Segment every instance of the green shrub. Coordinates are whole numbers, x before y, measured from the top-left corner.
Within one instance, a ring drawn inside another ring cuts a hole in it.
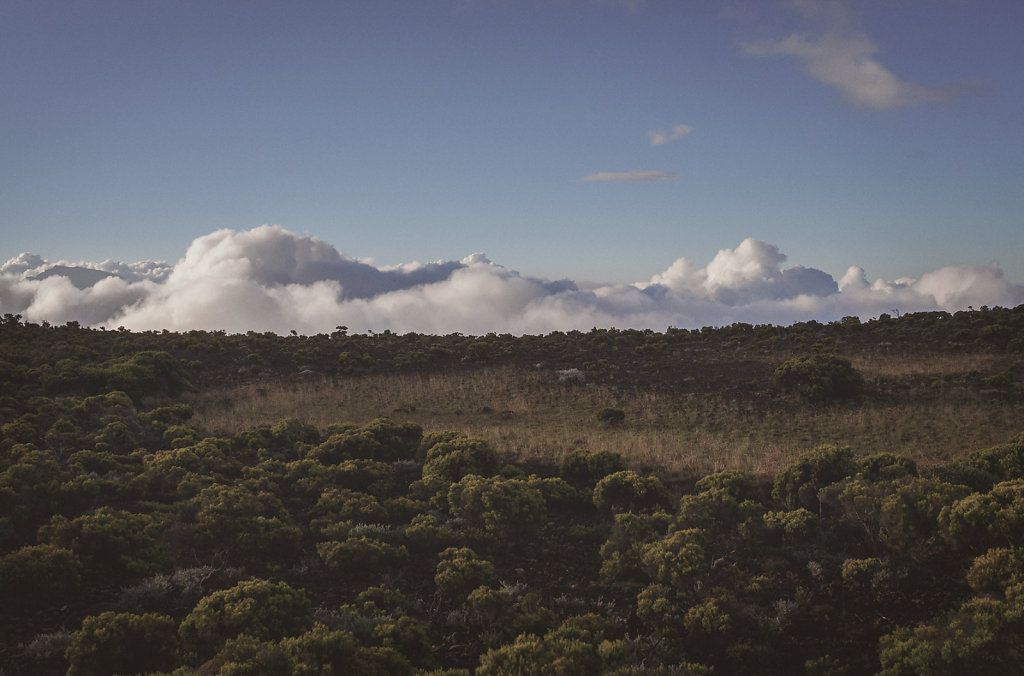
[[[412,667],[406,657],[390,647],[364,646],[349,632],[330,629],[324,625],[318,623],[310,630],[298,636],[280,641],[280,649],[289,662],[289,674],[356,674],[370,676],[404,676],[413,674]]]
[[[818,524],[818,517],[803,507],[790,511],[771,511],[764,513],[762,517],[764,525],[769,532],[779,534],[783,540],[789,543],[800,542],[816,532]]]
[[[425,513],[414,516],[409,525],[404,529],[404,534],[411,548],[426,551],[439,551],[447,548],[454,544],[458,538],[457,533],[443,523],[435,515]]]
[[[125,573],[144,574],[155,572],[168,561],[168,553],[157,538],[164,525],[152,515],[128,512],[107,507],[100,507],[90,514],[79,516],[71,520],[56,514],[50,522],[39,530],[39,540],[72,550],[82,561],[85,567],[119,575]]]
[[[479,557],[472,549],[465,547],[459,548],[451,547],[441,552],[434,580],[440,591],[451,596],[465,596],[478,587],[486,585],[492,585],[498,580],[493,564],[486,560]]]
[[[382,452],[373,459],[389,462],[397,460],[414,458],[418,453],[419,447],[423,437],[421,425],[409,422],[398,422],[385,418],[378,418],[363,426],[362,432],[369,435],[381,444]]]
[[[385,447],[371,435],[360,431],[350,431],[331,436],[321,444],[308,452],[307,457],[325,464],[337,464],[347,460],[358,459],[374,459],[385,455]]]
[[[1010,601],[980,598],[975,598],[966,602],[958,609],[930,623],[923,623],[911,628],[900,628],[881,638],[880,644],[881,676],[899,676],[917,674],[999,674],[1020,673],[1020,654],[1024,647],[1024,601],[1020,598]]]
[[[523,480],[513,479],[486,478],[471,474],[464,477],[449,488],[448,501],[452,515],[464,519],[468,524],[489,534],[512,533],[531,528],[545,515],[545,504],[541,493]]]
[[[382,648],[392,651],[395,656],[407,661],[418,668],[424,669],[436,666],[436,661],[433,655],[432,646],[428,629],[422,622],[406,615],[403,615],[378,625],[373,630],[372,637]],[[388,675],[401,672],[395,671],[388,671]]]
[[[868,557],[870,558],[850,559],[844,560],[841,567],[841,578],[846,584],[862,587],[870,585],[873,579],[881,573],[885,568],[885,562],[877,557]]]
[[[917,477],[898,487],[884,498],[879,516],[879,529],[882,542],[888,547],[915,560],[924,561],[934,557],[944,545],[940,532],[939,518],[943,510],[970,494],[970,489],[962,485],[951,484],[934,478]]]
[[[386,518],[387,514],[383,506],[378,499],[371,495],[353,490],[329,488],[322,493],[312,511],[315,517],[310,526],[315,528],[339,521],[347,521],[369,523],[376,523],[383,522]]]
[[[450,482],[455,482],[470,474],[488,477],[497,474],[501,468],[501,462],[497,453],[484,441],[461,436],[447,441],[439,442],[428,449],[423,469],[423,478],[436,478]]]
[[[532,634],[522,634],[512,643],[489,651],[480,658],[480,664],[476,673],[482,676],[517,676],[523,674],[558,674],[588,676],[592,674],[606,674],[623,673],[627,656],[626,645],[621,641],[608,638],[607,626],[598,617],[591,615],[580,618],[569,618],[559,627],[550,631],[541,638]]]
[[[821,489],[854,474],[859,469],[852,452],[849,448],[830,445],[822,445],[801,455],[792,463],[776,475],[772,493],[772,497],[790,508],[805,507],[815,512],[819,511],[820,505],[817,495]]]
[[[343,541],[334,541],[322,542],[317,545],[317,551],[325,566],[333,570],[340,570],[353,577],[365,575],[378,575],[382,569],[396,567],[406,564],[409,560],[409,553],[404,545],[394,545],[366,535],[350,537]]]
[[[121,391],[136,399],[148,396],[153,397],[175,396],[185,391],[190,385],[180,362],[166,351],[144,351],[109,362],[90,375],[101,383],[102,391]]]
[[[612,427],[620,427],[624,422],[626,415],[625,411],[618,408],[606,407],[599,410],[596,415],[598,421]]]
[[[1001,595],[1010,587],[1024,583],[1024,548],[1017,547],[1011,548],[1002,547],[991,549],[975,558],[967,574],[967,580],[971,587],[976,593],[983,594],[987,593]]]
[[[222,676],[283,676],[293,673],[293,663],[285,653],[279,641],[262,641],[247,634],[242,634],[237,637],[228,639],[220,650],[208,661],[203,664],[201,673]]]
[[[532,474],[526,481],[529,487],[540,492],[546,505],[549,510],[586,508],[592,507],[592,495],[590,491],[575,488],[562,478],[554,477],[540,478]]]
[[[215,592],[201,599],[180,625],[179,634],[185,647],[203,657],[216,653],[228,640],[245,633],[259,640],[277,639],[301,633],[311,626],[310,602],[304,593],[282,582],[276,583],[265,580],[250,580],[237,583],[234,587]]]
[[[944,532],[957,543],[975,551],[980,551],[991,547],[1024,545],[1024,480],[1019,479],[1000,483],[994,486],[989,493],[969,495],[942,510],[939,515],[939,522]]]
[[[337,486],[367,493],[379,497],[384,497],[390,493],[395,483],[395,473],[393,467],[389,464],[374,460],[354,459],[338,462],[331,475],[333,480]]]
[[[51,516],[57,506],[62,482],[65,476],[54,454],[48,450],[40,451],[29,445],[15,445],[9,456],[11,463],[0,475],[0,514],[10,517],[19,535],[28,539],[37,528]]]
[[[918,474],[916,462],[907,457],[892,453],[879,453],[860,460],[861,472],[864,478],[869,481],[890,481],[907,477],[913,477]]]
[[[560,467],[560,476],[574,487],[581,489],[593,488],[598,481],[609,475],[626,469],[626,464],[621,454],[605,451],[594,453],[581,449],[568,453],[563,460]]]
[[[751,500],[745,500],[741,502],[726,490],[721,488],[711,488],[694,495],[683,495],[679,502],[679,510],[676,522],[678,528],[702,528],[717,532],[728,532],[733,530],[741,523],[752,517],[759,517],[764,511],[764,507],[761,503]]]
[[[279,499],[268,490],[258,490],[237,482],[230,485],[215,484],[201,491],[189,504],[195,510],[195,544],[201,548],[227,549],[231,555],[248,559],[266,559],[277,562],[287,560],[295,556],[302,534]]]
[[[140,615],[108,611],[96,616],[84,618],[80,629],[73,634],[71,643],[66,652],[69,667],[67,672],[69,676],[87,675],[106,676],[113,674],[138,673],[168,670],[175,665],[178,651],[178,643],[175,631],[176,625],[173,619],[167,616],[155,614]]]
[[[677,531],[658,541],[653,542],[645,546],[642,551],[642,569],[655,580],[681,590],[691,589],[695,583],[704,579],[710,570],[704,547],[705,535],[700,529],[688,529]]]
[[[9,609],[21,607],[26,609],[34,606],[51,604],[57,602],[66,602],[80,587],[82,566],[77,556],[70,550],[50,544],[23,547],[0,558],[0,604]]]
[[[783,390],[796,393],[806,400],[815,403],[821,403],[854,398],[860,395],[863,389],[864,381],[860,373],[854,369],[850,361],[833,354],[819,354],[809,357],[794,357],[783,363],[774,373],[774,380]]]
[[[673,517],[663,511],[652,514],[636,514],[629,511],[613,515],[614,522],[608,537],[599,550],[602,562],[600,570],[602,576],[611,579],[622,579],[636,577],[641,571],[641,563],[645,546],[664,537]]]
[[[1024,479],[1024,433],[1017,436],[1009,442],[997,445],[988,449],[974,452],[961,462],[966,465],[981,470],[990,474],[1000,481],[1016,479]]]
[[[671,503],[671,495],[660,480],[653,476],[642,476],[631,470],[624,470],[609,475],[598,481],[594,489],[593,503],[597,508],[604,511],[619,512],[631,511],[640,512],[648,512],[668,508]]]
[[[994,474],[978,467],[967,464],[963,459],[949,464],[932,469],[930,475],[946,483],[967,487],[976,492],[988,492],[998,480]]]
[[[766,496],[764,487],[758,477],[748,472],[740,470],[724,470],[705,476],[697,481],[694,489],[696,493],[714,490],[721,490],[725,492],[736,500],[742,502],[747,500],[758,502],[763,501]]]

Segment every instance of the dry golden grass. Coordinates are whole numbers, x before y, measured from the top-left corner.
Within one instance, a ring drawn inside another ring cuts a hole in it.
[[[944,354],[930,355],[928,359],[911,358],[906,355],[886,354],[867,354],[852,356],[850,360],[854,367],[868,377],[886,377],[897,378],[906,376],[966,374],[972,372],[987,372],[1007,362],[1005,355],[977,353],[961,354],[952,353]]]
[[[253,426],[292,417],[321,429],[338,422],[364,423],[381,416],[418,423],[425,431],[458,430],[491,443],[496,449],[518,462],[556,464],[573,448],[619,451],[635,466],[661,468],[668,471],[704,473],[729,468],[772,474],[804,451],[824,442],[845,444],[862,454],[890,451],[910,456],[923,465],[944,461],[999,443],[1021,431],[1022,405],[1001,403],[957,390],[894,404],[866,404],[819,408],[780,402],[766,394],[745,404],[715,395],[692,395],[638,390],[622,391],[601,384],[559,384],[552,373],[506,367],[451,374],[408,374],[283,382],[206,391],[193,399],[197,424],[212,433],[230,435]],[[983,365],[983,354],[927,367],[906,365],[880,357],[863,358],[856,364],[868,377],[964,372]],[[596,421],[596,412],[607,405],[626,410],[626,424],[610,428]]]

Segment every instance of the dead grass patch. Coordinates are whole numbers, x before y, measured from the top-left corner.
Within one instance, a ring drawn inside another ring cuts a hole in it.
[[[516,462],[558,464],[569,451],[580,448],[621,452],[633,465],[699,474],[731,468],[772,474],[804,451],[823,443],[847,444],[863,455],[886,451],[904,454],[925,465],[941,462],[1002,442],[1019,432],[1024,405],[1000,402],[959,392],[933,393],[928,397],[904,396],[899,403],[853,405],[819,408],[783,400],[767,392],[741,401],[718,395],[636,390],[621,391],[603,384],[563,384],[550,372],[506,367],[451,374],[405,374],[280,382],[210,390],[197,394],[191,403],[197,412],[193,422],[213,434],[229,435],[254,426],[292,417],[322,429],[339,421],[363,424],[381,416],[418,423],[427,432],[455,429],[484,440]],[[604,426],[596,420],[596,412],[607,405],[624,409],[628,417],[621,427]],[[870,357],[857,366],[870,373],[895,377],[899,364]],[[902,374],[948,372],[951,364],[904,368]],[[966,370],[988,363],[983,354],[960,365]]]

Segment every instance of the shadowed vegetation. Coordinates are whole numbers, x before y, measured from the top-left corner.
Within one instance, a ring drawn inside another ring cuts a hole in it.
[[[784,327],[738,325],[702,330],[568,332],[537,336],[319,335],[109,332],[31,324],[7,315],[0,324],[0,656],[6,673],[519,673],[1008,673],[1018,670],[1024,632],[1024,560],[1023,307]]]

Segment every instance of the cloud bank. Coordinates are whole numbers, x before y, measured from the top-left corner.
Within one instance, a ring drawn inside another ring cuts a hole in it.
[[[125,327],[134,330],[206,330],[323,333],[345,324],[353,332],[377,331],[484,334],[490,332],[528,334],[597,327],[666,329],[727,325],[736,322],[783,324],[813,319],[829,321],[852,315],[868,318],[890,311],[955,310],[984,305],[1011,307],[1024,302],[1024,287],[1007,281],[997,263],[986,266],[951,265],[914,278],[868,281],[862,268],[852,266],[838,282],[821,270],[800,266],[784,267],[786,257],[773,244],[746,238],[734,249],[723,249],[702,268],[682,257],[644,283],[582,287],[569,280],[553,281],[524,276],[476,253],[460,260],[381,267],[348,256],[315,237],[297,235],[279,226],[263,226],[247,231],[221,230],[196,239],[178,263],[87,263],[49,262],[33,254],[21,254],[0,267],[0,313],[21,314],[27,321],[61,324],[72,320],[88,326]]]

